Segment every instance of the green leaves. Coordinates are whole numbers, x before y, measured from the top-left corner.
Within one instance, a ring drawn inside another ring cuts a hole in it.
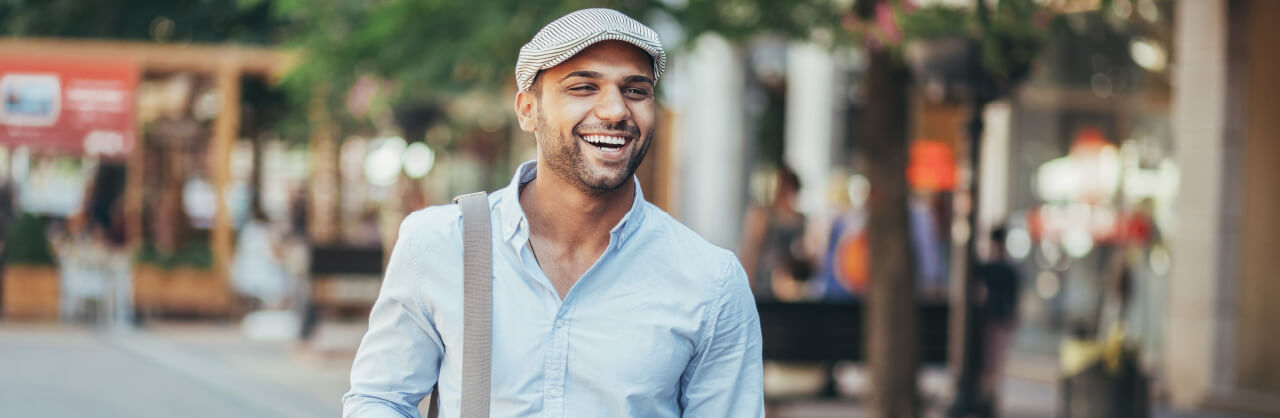
[[[907,40],[916,39],[922,39],[926,40],[959,37],[972,38],[979,29],[975,18],[970,10],[937,5],[920,8],[911,12],[897,12]]]
[[[486,1],[388,0],[380,1],[316,0],[302,7],[289,0],[282,0],[277,10],[289,15],[299,28],[296,40],[307,56],[301,71],[336,83],[334,92],[344,92],[354,73],[365,73],[396,82],[402,92],[399,101],[436,100],[479,89],[494,90],[513,88],[512,73],[519,48],[543,25],[571,10],[586,6],[588,2],[572,0],[558,1],[533,1],[499,0]],[[625,8],[627,2],[613,2]]]

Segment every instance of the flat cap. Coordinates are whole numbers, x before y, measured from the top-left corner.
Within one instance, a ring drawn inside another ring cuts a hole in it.
[[[528,90],[539,71],[553,67],[569,59],[591,45],[606,40],[617,40],[629,43],[648,53],[652,57],[654,81],[661,77],[666,65],[666,55],[657,33],[645,25],[615,10],[600,8],[593,8],[575,11],[556,20],[543,27],[532,39],[520,49],[515,71],[516,84],[520,92]]]

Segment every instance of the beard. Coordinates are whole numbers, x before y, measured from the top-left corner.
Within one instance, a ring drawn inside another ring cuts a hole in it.
[[[540,109],[537,113],[538,132],[546,133],[548,137],[539,137],[543,150],[543,160],[539,162],[545,165],[559,177],[581,191],[590,195],[603,195],[619,188],[632,178],[639,165],[646,155],[652,139],[652,131],[641,138],[639,128],[629,121],[624,121],[611,125],[576,125],[568,136],[557,130],[550,129]],[[602,167],[595,169],[589,166],[586,158],[583,154],[583,146],[590,146],[581,139],[580,132],[585,129],[619,131],[627,132],[632,138],[629,144],[631,151],[623,169],[618,170]]]

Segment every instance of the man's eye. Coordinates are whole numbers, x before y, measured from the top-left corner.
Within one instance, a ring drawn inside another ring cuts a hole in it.
[[[631,88],[624,90],[627,94],[640,97],[648,97],[649,93],[647,90],[638,88]]]
[[[582,85],[584,86],[579,86],[571,87],[570,89],[571,91],[584,92],[594,91],[595,90],[594,86],[586,85]]]

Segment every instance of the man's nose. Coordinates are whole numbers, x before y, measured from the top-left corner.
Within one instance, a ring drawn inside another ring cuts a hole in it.
[[[599,96],[599,100],[596,105],[595,110],[596,117],[605,122],[617,122],[629,119],[629,109],[626,104],[621,92],[619,88],[605,88]]]

